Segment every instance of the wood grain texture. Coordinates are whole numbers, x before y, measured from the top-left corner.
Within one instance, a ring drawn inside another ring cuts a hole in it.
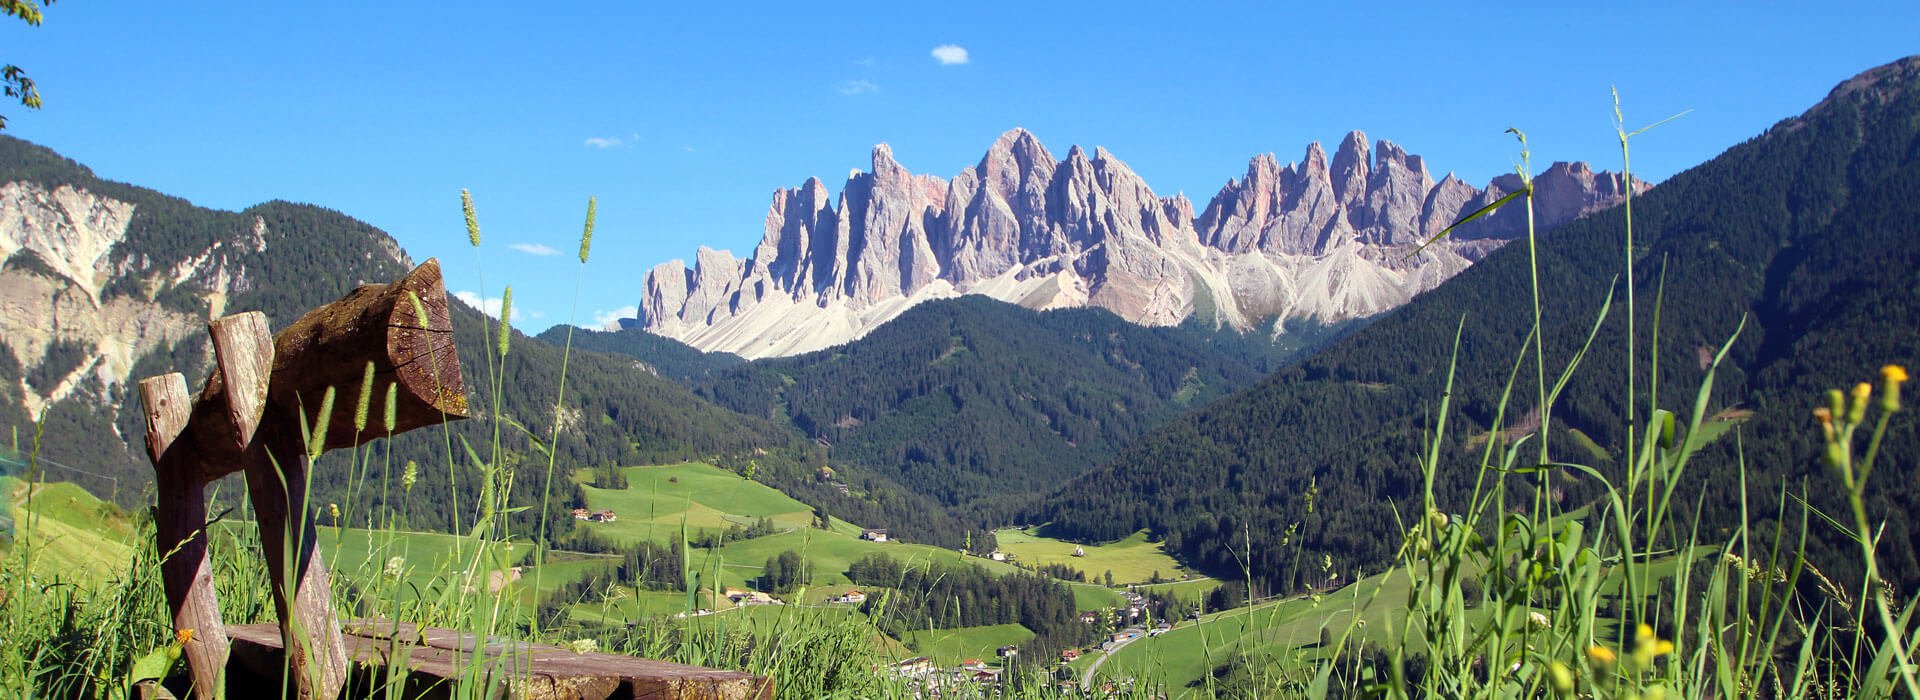
[[[399,388],[395,434],[468,416],[467,399],[454,343],[447,300],[437,259],[430,259],[393,284],[361,286],[337,301],[312,311],[287,326],[276,338],[270,400],[288,411],[304,405],[310,413],[330,386],[339,392],[325,441],[325,449],[351,447],[386,436],[384,430],[356,430],[353,422],[354,402],[368,361],[375,365],[374,385],[384,401],[384,389],[391,383]],[[424,325],[415,309],[414,296],[426,314]]]
[[[156,547],[163,557],[160,564],[163,586],[176,632],[187,639],[183,647],[198,697],[213,697],[228,659],[228,643],[208,560],[205,481],[188,456],[195,449],[191,437],[181,440],[191,413],[191,400],[183,375],[172,373],[143,380],[140,384],[142,404],[147,417],[146,442],[156,470]]]
[[[748,674],[604,653],[579,654],[557,646],[479,637],[455,631],[380,620],[356,620],[345,625],[347,651],[355,669],[371,669],[349,683],[355,692],[386,680],[386,673],[398,668],[407,686],[406,697],[451,697],[450,681],[477,683],[497,680],[508,698],[535,700],[761,700],[773,698],[774,683],[769,679]],[[246,625],[235,627],[235,660],[247,668],[249,682],[271,684],[277,677],[281,656],[277,634],[271,625]],[[241,689],[229,686],[230,694]]]

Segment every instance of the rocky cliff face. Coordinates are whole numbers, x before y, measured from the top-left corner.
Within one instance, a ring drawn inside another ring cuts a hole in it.
[[[62,366],[41,373],[33,383],[22,377],[12,389],[29,416],[38,416],[42,408],[86,390],[90,400],[107,404],[115,390],[124,390],[135,359],[187,337],[200,318],[136,298],[103,295],[104,288],[119,277],[149,272],[151,286],[200,279],[212,287],[207,294],[224,296],[234,277],[214,250],[204,251],[176,270],[142,271],[138,260],[113,261],[109,253],[124,240],[136,205],[63,184],[52,189],[38,183],[19,181],[0,185],[0,336],[13,361],[23,368],[40,368],[55,345],[77,350],[79,358],[60,357]]]
[[[1462,216],[1523,186],[1518,175],[1504,176],[1479,189],[1450,175],[1435,183],[1421,158],[1388,141],[1370,144],[1360,131],[1348,134],[1330,160],[1317,142],[1309,146],[1301,162],[1282,165],[1269,154],[1253,158],[1243,178],[1229,180],[1198,215],[1185,197],[1161,198],[1124,163],[1105,150],[1073,147],[1059,160],[1029,132],[1016,128],[997,139],[980,161],[949,180],[907,172],[884,143],[873,150],[871,170],[851,174],[835,198],[818,179],[774,193],[762,241],[748,260],[702,247],[691,270],[678,260],[657,266],[648,275],[636,325],[706,350],[731,352],[750,358],[795,354],[847,342],[923,300],[977,293],[1036,309],[1097,305],[1136,323],[1168,326],[1200,313],[1204,320],[1248,330],[1276,317],[1332,321],[1381,313],[1442,282],[1498,246],[1525,233],[1525,213],[1516,208],[1483,218],[1414,256],[1414,248]],[[1556,163],[1535,178],[1536,221],[1547,229],[1618,201],[1625,192],[1623,178],[1578,164]]]
[[[382,279],[409,263],[391,238],[342,215],[315,207],[274,201],[238,213],[207,210],[155,192],[96,178],[82,166],[32,144],[0,136],[0,417],[10,422],[36,420],[50,408],[70,434],[61,439],[109,443],[95,438],[115,433],[136,450],[140,436],[124,430],[138,420],[122,420],[135,380],[164,371],[184,371],[193,383],[201,380],[206,350],[204,321],[234,309],[260,309],[282,325],[316,303],[330,300],[360,282]],[[68,450],[66,459],[105,459],[104,453]]]

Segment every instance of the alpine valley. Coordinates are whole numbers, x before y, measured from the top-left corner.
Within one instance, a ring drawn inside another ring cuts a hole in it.
[[[1570,161],[1470,184],[1390,142],[1350,132],[1330,154],[1315,142],[1292,164],[1261,154],[1202,205],[1158,193],[1112,152],[1071,146],[1059,159],[1024,128],[1007,131],[951,180],[907,171],[884,143],[833,192],[818,177],[773,193],[759,244],[745,257],[700,246],[693,263],[592,259],[645,274],[636,316],[604,330],[556,326],[531,336],[451,298],[453,335],[475,417],[316,457],[311,497],[340,612],[568,645],[568,655],[607,649],[779,677],[778,697],[1519,697],[1667,697],[1690,697],[1897,695],[1915,686],[1909,631],[1919,571],[1920,431],[1898,392],[1920,353],[1920,63],[1911,56],[1846,79],[1813,107],[1657,185]],[[52,662],[0,643],[0,663],[80,697],[126,697],[138,683],[182,685],[183,670],[134,679],[147,658],[174,665],[194,633],[168,627],[149,510],[157,501],[136,382],[176,370],[197,387],[213,368],[207,319],[258,309],[280,330],[309,310],[423,264],[377,227],[321,206],[275,201],[227,212],[103,177],[46,147],[0,136],[0,486],[38,535],[0,546],[51,560],[0,560],[0,620],[33,619],[24,606],[63,610],[23,632]],[[206,534],[230,623],[274,615],[238,476],[219,484]]]
[[[1111,153],[1073,148],[1057,162],[1032,134],[1016,128],[951,183],[906,173],[883,144],[873,150],[873,172],[852,175],[833,207],[820,181],[776,192],[760,249],[745,262],[703,247],[695,270],[664,263],[648,275],[638,331],[580,334],[571,373],[572,415],[559,448],[575,464],[617,481],[616,465],[699,456],[734,465],[755,461],[767,479],[838,514],[927,542],[950,545],[1011,522],[1036,492],[1090,469],[1158,423],[1230,391],[1451,276],[1525,231],[1523,217],[1502,210],[1421,250],[1418,246],[1456,219],[1520,187],[1519,176],[1504,176],[1478,190],[1449,175],[1434,183],[1420,157],[1351,132],[1330,161],[1315,143],[1299,165],[1256,156],[1243,179],[1230,180],[1197,219],[1183,197],[1161,199]],[[44,416],[40,454],[69,477],[132,504],[149,483],[136,411],[126,411],[132,383],[165,367],[205,372],[211,357],[199,329],[209,315],[259,308],[279,325],[361,283],[397,277],[412,262],[387,234],[323,208],[274,201],[239,213],[207,210],[155,192],[96,178],[82,166],[25,142],[5,138],[0,163],[0,300],[5,302],[2,410],[19,435]],[[503,431],[511,456],[531,458],[529,436],[547,432],[565,334],[516,341],[500,391],[505,417],[526,428]],[[1619,200],[1623,179],[1580,164],[1556,163],[1534,178],[1543,221],[1554,226]],[[478,486],[458,469],[452,481],[429,484],[416,524],[454,525],[457,491]],[[467,376],[486,376],[484,322],[457,302]],[[405,435],[393,442],[397,462],[439,460],[444,446]],[[372,511],[380,497],[322,480],[319,496]],[[843,483],[824,484],[811,477],[832,456]],[[477,441],[493,432],[476,420],[455,428]],[[574,484],[557,481],[566,507],[583,503]],[[740,359],[802,353],[786,361],[742,365]],[[922,302],[963,295],[982,300],[920,307]],[[492,387],[478,386],[475,401],[491,400]]]

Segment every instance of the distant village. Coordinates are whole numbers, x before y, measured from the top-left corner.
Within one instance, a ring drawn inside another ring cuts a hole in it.
[[[595,522],[617,522],[617,515],[613,510],[609,509],[598,511],[590,511],[586,508],[575,508],[571,512],[574,519],[582,521]]]
[[[1113,608],[1080,612],[1077,619],[1088,625],[1110,623],[1114,631],[1100,640],[1097,647],[1071,648],[1059,651],[1055,681],[1058,690],[1069,693],[1090,692],[1106,695],[1129,692],[1132,684],[1130,679],[1106,683],[1098,688],[1079,689],[1079,677],[1065,665],[1094,652],[1111,653],[1138,639],[1156,637],[1172,629],[1173,620],[1163,619],[1147,624],[1153,616],[1146,596],[1132,590],[1120,592],[1122,603]],[[897,677],[921,680],[924,690],[937,696],[943,691],[967,685],[1000,687],[1006,669],[1020,654],[1019,645],[1002,645],[995,651],[1000,663],[993,666],[980,659],[968,659],[955,666],[942,668],[927,656],[916,656],[892,664],[888,671]],[[720,589],[719,594],[737,608],[789,604],[768,592],[729,586]],[[870,593],[859,589],[850,589],[823,599],[820,604],[832,606],[862,606],[870,600]],[[618,514],[611,509],[597,510],[576,507],[570,513],[575,520],[596,523],[617,523]],[[892,542],[887,529],[867,528],[859,533],[860,540],[878,543]],[[1014,562],[1015,556],[997,549],[982,554],[961,549],[959,554],[975,556],[998,562]],[[720,611],[705,608],[676,614],[681,618],[711,615]],[[1071,552],[1072,557],[1087,557],[1086,549],[1076,544]],[[824,478],[833,479],[829,471]]]

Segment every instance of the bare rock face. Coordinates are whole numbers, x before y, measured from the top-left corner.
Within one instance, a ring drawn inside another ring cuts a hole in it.
[[[115,264],[111,253],[126,239],[136,206],[65,184],[50,190],[38,182],[18,181],[0,185],[0,335],[14,362],[25,369],[40,365],[55,344],[81,348],[80,360],[40,387],[25,381],[2,390],[19,398],[29,414],[71,397],[85,398],[112,409],[112,393],[124,390],[136,360],[158,349],[164,349],[202,329],[204,320],[137,298],[102,294],[109,283],[132,276],[148,289],[186,283],[205,296],[216,314],[228,293],[245,284],[245,275],[218,244],[165,269],[150,269],[138,258]],[[257,251],[265,248],[265,223],[257,218],[243,243]]]
[[[651,270],[635,324],[704,349],[728,351],[750,358],[807,352],[852,340],[922,300],[979,293],[1035,308],[1098,306],[1141,324],[1170,325],[1204,310],[1211,322],[1249,329],[1276,317],[1348,318],[1381,313],[1433,287],[1505,242],[1525,233],[1525,212],[1501,212],[1470,224],[1415,257],[1409,252],[1466,214],[1524,186],[1518,176],[1503,176],[1478,189],[1449,174],[1435,183],[1422,158],[1389,141],[1370,142],[1358,130],[1345,136],[1330,161],[1319,143],[1310,144],[1300,162],[1282,165],[1271,155],[1255,156],[1242,177],[1228,181],[1197,215],[1186,196],[1160,197],[1122,161],[1104,149],[1072,147],[1059,160],[1030,132],[1018,128],[1000,135],[979,162],[947,180],[908,172],[885,143],[874,148],[869,171],[851,173],[835,198],[818,178],[774,193],[762,240],[749,260],[701,247],[690,270],[676,260]],[[1621,178],[1578,164],[1556,163],[1533,180],[1537,222],[1544,230],[1613,203],[1625,192]]]

